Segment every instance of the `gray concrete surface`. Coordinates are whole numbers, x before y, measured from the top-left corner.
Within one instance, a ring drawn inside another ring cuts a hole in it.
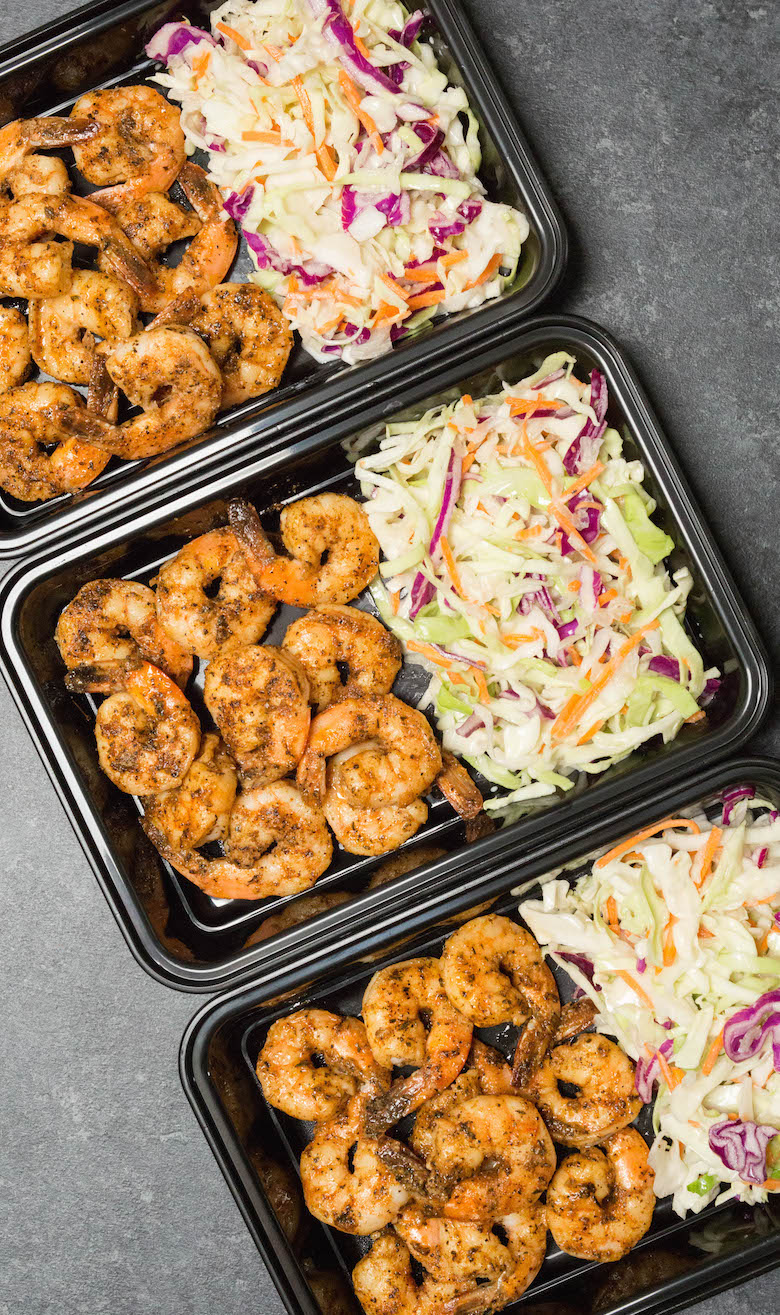
[[[466,0],[471,13],[565,212],[572,239],[571,272],[557,306],[596,318],[629,348],[776,661],[780,639],[776,363],[778,202],[773,150],[777,108],[771,97],[774,5],[723,0],[651,0],[639,6],[620,0],[549,0],[534,6],[507,0]],[[179,1088],[176,1063],[179,1038],[198,1001],[155,985],[134,963],[121,939],[11,702],[1,690],[4,728],[0,794],[5,860],[1,888],[4,968],[2,1186],[5,1240],[0,1268],[0,1313],[77,1315],[238,1315],[282,1312],[277,1297]],[[780,1307],[780,1281],[771,1275],[695,1307],[703,1315],[768,1315]],[[58,0],[1,1],[4,40],[61,13]],[[751,747],[772,753],[780,749],[780,721],[776,714]]]

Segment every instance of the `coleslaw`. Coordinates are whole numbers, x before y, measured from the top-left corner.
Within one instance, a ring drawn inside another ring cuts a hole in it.
[[[383,620],[403,642],[408,660],[421,663],[432,677],[421,704],[433,707],[445,746],[510,794],[485,801],[494,810],[574,787],[576,773],[599,773],[656,735],[670,741],[686,721],[700,720],[719,683],[717,670],[706,667],[682,624],[692,577],[685,566],[670,574],[664,563],[674,543],[651,519],[656,505],[643,487],[643,465],[623,457],[621,436],[607,422],[607,383],[596,368],[585,383],[574,375],[574,357],[562,351],[547,357],[533,374],[480,401],[468,395],[411,420],[388,425],[378,451],[360,456],[355,463],[370,522],[385,556],[371,593]]]
[[[488,201],[478,175],[481,158],[477,123],[463,89],[449,84],[429,43],[420,39],[425,17],[389,0],[352,0],[347,13],[338,0],[228,0],[211,14],[211,33],[184,23],[166,23],[147,46],[147,53],[168,67],[155,78],[182,107],[181,123],[189,150],[207,153],[209,176],[222,191],[225,208],[241,227],[258,269],[252,278],[275,297],[309,352],[319,359],[352,362],[375,357],[437,315],[480,305],[512,283],[529,224],[518,210]]]
[[[600,857],[574,885],[553,876],[542,887],[541,898],[522,902],[519,910],[538,941],[597,1007],[596,1030],[612,1035],[636,1062],[636,1089],[649,1102],[657,1086],[652,1118],[655,1137],[649,1154],[657,1197],[671,1196],[676,1214],[697,1213],[714,1200],[766,1201],[769,1190],[780,1190],[780,820],[770,804],[754,797],[750,786],[727,792],[717,825],[702,815],[666,820],[635,835]]]

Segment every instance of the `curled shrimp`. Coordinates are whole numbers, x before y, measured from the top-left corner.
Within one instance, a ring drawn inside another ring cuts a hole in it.
[[[192,660],[188,653],[167,634],[157,619],[154,592],[146,586],[134,581],[108,578],[88,581],[60,614],[54,636],[66,666],[70,669],[92,664],[122,664],[130,660],[145,660],[158,667],[181,685],[185,685],[192,671]]]
[[[31,369],[31,355],[27,322],[23,314],[17,309],[2,306],[0,310],[0,394],[23,383]]]
[[[432,784],[441,767],[441,755],[433,732],[424,715],[390,694],[348,698],[328,708],[313,719],[307,747],[298,769],[298,783],[315,797],[323,799],[327,785],[327,759],[366,743],[379,745],[360,749],[339,764],[338,779],[334,784],[342,799],[358,807],[375,808],[389,804],[410,804]]]
[[[95,730],[100,765],[107,776],[122,791],[136,795],[152,795],[175,789],[185,777],[200,746],[201,728],[197,717],[178,685],[160,669],[147,662],[86,666],[68,671],[65,686],[76,692],[98,692],[110,695],[98,708]]]
[[[378,1235],[373,1240],[371,1249],[353,1269],[352,1280],[355,1292],[366,1315],[449,1315],[454,1309],[452,1303],[464,1289],[465,1284],[438,1280],[427,1274],[418,1286],[413,1273],[410,1251],[397,1233],[390,1231]]]
[[[580,1148],[590,1147],[632,1122],[642,1108],[642,1102],[635,1089],[634,1064],[616,1043],[601,1035],[584,1033],[568,1044],[555,1046],[549,1053],[529,1084],[529,1093],[537,1104],[555,1140],[565,1145]],[[563,1081],[576,1088],[576,1094],[564,1095],[559,1087]]]
[[[654,1174],[648,1163],[648,1147],[636,1129],[626,1128],[611,1135],[600,1148],[585,1149],[567,1157],[556,1172],[547,1191],[547,1223],[558,1246],[564,1251],[581,1259],[603,1262],[616,1261],[628,1253],[646,1233],[651,1224],[655,1205]]]
[[[430,1163],[436,1142],[436,1131],[440,1122],[448,1117],[455,1107],[464,1101],[480,1095],[499,1095],[514,1094],[511,1078],[511,1069],[500,1052],[474,1038],[466,1066],[450,1086],[432,1096],[417,1111],[414,1127],[410,1136],[410,1144],[423,1159]]]
[[[390,1070],[377,1061],[369,1045],[364,1024],[357,1018],[343,1017],[324,1010],[310,1008],[297,1011],[272,1023],[256,1065],[257,1075],[267,1102],[295,1119],[318,1122],[330,1120],[343,1111],[351,1098],[359,1093],[373,1094],[387,1090],[390,1084]]]
[[[324,493],[299,500],[283,509],[280,518],[281,538],[289,557],[273,556],[252,507],[237,500],[229,509],[231,526],[244,541],[260,587],[282,602],[303,607],[326,603],[346,604],[355,599],[378,571],[379,545],[361,506],[353,498],[333,493]],[[264,549],[258,553],[258,541]]]
[[[473,819],[482,811],[484,799],[463,765],[447,750],[442,750],[442,769],[436,778],[436,785],[457,813],[465,819]]]
[[[71,181],[64,161],[59,158],[37,154],[30,154],[4,177],[2,183],[16,200],[33,193],[43,193],[49,195],[65,193],[71,191]]]
[[[554,1172],[556,1161],[553,1143],[540,1115],[530,1101],[518,1095],[480,1095],[456,1103],[438,1119],[431,1141],[429,1162],[440,1174],[458,1179],[443,1208],[444,1215],[453,1219],[486,1221],[512,1212],[524,1199],[535,1199],[544,1191]]]
[[[185,327],[171,326],[145,330],[118,344],[101,346],[106,372],[132,405],[143,409],[118,426],[88,410],[70,417],[70,429],[74,435],[124,459],[131,460],[157,455],[201,434],[211,425],[218,411],[221,397],[221,375],[206,346],[193,331]]]
[[[30,300],[29,309],[30,346],[33,358],[43,371],[64,382],[84,385],[89,383],[92,373],[96,338],[112,341],[128,339],[136,332],[138,303],[135,294],[124,282],[113,275],[88,270],[74,270],[69,289],[55,297]]]
[[[392,804],[373,809],[355,806],[341,797],[338,787],[338,770],[331,763],[328,768],[328,785],[322,806],[325,816],[339,843],[346,852],[366,856],[377,856],[397,850],[417,833],[428,817],[428,807],[424,800],[418,798],[407,804]]]
[[[167,848],[177,852],[189,851],[223,838],[227,832],[231,811],[234,805],[238,781],[236,769],[218,735],[210,732],[203,735],[197,754],[180,783],[174,790],[144,799],[143,828],[150,837],[163,837]]]
[[[515,1211],[494,1218],[504,1234],[500,1238],[490,1227],[494,1220],[484,1223],[446,1219],[419,1205],[407,1205],[394,1227],[412,1255],[436,1282],[454,1284],[458,1295],[437,1310],[442,1314],[495,1311],[521,1295],[537,1275],[545,1257],[547,1230],[543,1206],[525,1201]]]
[[[147,834],[171,865],[209,895],[216,898],[256,900],[295,894],[310,888],[329,865],[332,855],[332,842],[323,815],[317,806],[303,797],[291,781],[276,781],[242,790],[231,811],[227,833],[223,842],[226,857],[210,859],[194,850],[173,850],[155,830],[147,826]]]
[[[137,85],[94,90],[79,97],[72,109],[73,120],[91,125],[90,136],[74,144],[74,155],[77,168],[87,180],[103,189],[94,198],[108,208],[152,190],[165,192],[172,185],[185,161],[185,139],[180,123],[180,111],[168,103],[160,93],[145,85]]]
[[[295,620],[288,628],[282,646],[297,658],[309,678],[311,698],[321,712],[331,704],[354,695],[388,693],[402,664],[401,648],[395,637],[374,616],[352,607],[324,604]]]
[[[173,201],[164,193],[152,191],[112,206],[111,210],[123,230],[146,261],[151,262],[176,241],[195,236],[201,230],[201,221],[193,210],[184,208]]]
[[[243,548],[231,530],[226,528],[208,532],[185,545],[176,556],[163,564],[158,573],[156,585],[157,614],[161,625],[182,647],[204,659],[214,658],[218,652],[259,641],[273,616],[276,604],[260,591],[247,564]]]
[[[0,262],[0,295],[32,297],[49,297],[67,291],[72,278],[71,257],[74,242],[97,249],[106,268],[126,283],[140,296],[150,293],[154,285],[152,272],[114,219],[105,209],[89,200],[66,194],[53,195],[31,194],[7,205],[0,223]],[[67,239],[62,244],[51,239],[52,233]]]
[[[300,1156],[300,1172],[306,1206],[316,1218],[340,1231],[356,1235],[368,1235],[392,1222],[409,1199],[409,1193],[379,1155],[379,1142],[365,1132],[363,1121],[365,1095],[356,1095],[350,1101],[347,1109],[316,1129],[313,1137]]]
[[[35,152],[48,149],[55,149],[87,142],[96,136],[97,128],[85,119],[76,116],[69,118],[49,116],[9,122],[0,129],[0,182],[10,187],[15,192],[14,181],[19,171],[25,168]],[[61,165],[67,179],[67,173],[62,162],[57,159],[56,164]],[[44,191],[50,190],[47,186]]]
[[[255,945],[320,915],[351,900],[354,896],[348,892],[327,891],[300,898],[291,902],[277,913],[265,918],[245,941],[245,948]]]
[[[456,1007],[481,1028],[508,1022],[518,1026],[526,1024],[518,1042],[514,1069],[516,1086],[523,1086],[543,1059],[559,1021],[560,1003],[555,981],[543,958],[538,944],[531,934],[507,918],[497,915],[485,915],[467,923],[446,940],[442,955],[442,975],[448,995]]]
[[[62,493],[76,491],[91,483],[102,471],[110,458],[108,453],[68,435],[67,427],[73,415],[84,409],[81,397],[67,385],[35,382],[19,385],[0,395],[0,486],[17,499],[27,502],[48,499]]]
[[[204,339],[221,370],[223,379],[222,408],[233,406],[263,394],[276,387],[281,378],[293,345],[293,337],[289,324],[271,297],[253,284],[223,283],[206,294],[190,324]]]
[[[201,225],[176,266],[170,267],[157,264],[155,268],[155,286],[153,290],[145,290],[141,298],[141,308],[145,311],[160,313],[174,300],[188,293],[202,296],[221,283],[228,273],[236,253],[238,239],[235,225],[224,210],[220,193],[201,168],[188,161],[181,170],[178,180]]]
[[[292,657],[271,646],[245,645],[217,655],[206,669],[204,691],[205,702],[229,749],[244,774],[257,783],[276,781],[294,769],[305,748],[310,722],[307,679]]]
[[[367,1126],[373,1131],[390,1125],[415,1110],[436,1092],[448,1086],[465,1066],[472,1040],[472,1025],[451,1004],[443,987],[438,959],[420,958],[381,968],[371,979],[364,994],[362,1010],[370,1045],[378,1061],[386,1065],[415,1065],[416,1072],[395,1082],[388,1093],[372,1102],[367,1111]]]

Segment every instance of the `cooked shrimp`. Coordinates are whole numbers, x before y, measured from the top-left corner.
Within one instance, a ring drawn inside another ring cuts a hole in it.
[[[369,889],[373,889],[388,883],[398,877],[443,857],[447,852],[443,847],[432,845],[420,845],[411,850],[396,854],[376,868],[369,882]],[[379,812],[386,810],[375,810]]]
[[[258,783],[276,781],[294,769],[305,748],[310,722],[307,679],[292,657],[272,646],[246,645],[217,655],[206,669],[204,699],[229,749],[244,774]]]
[[[415,1151],[424,1159],[430,1162],[435,1143],[436,1130],[440,1122],[458,1105],[464,1101],[482,1094],[495,1095],[514,1094],[511,1082],[511,1069],[500,1052],[474,1038],[469,1055],[468,1064],[450,1086],[437,1093],[424,1103],[417,1112],[414,1126],[409,1140]]]
[[[179,182],[201,225],[176,266],[170,267],[157,264],[155,268],[156,286],[154,290],[143,295],[141,301],[142,311],[161,312],[174,300],[189,292],[202,296],[221,283],[228,273],[236,252],[238,239],[235,225],[224,210],[220,193],[201,168],[188,161],[181,170]]]
[[[325,816],[339,843],[346,852],[364,856],[377,856],[394,851],[414,836],[428,818],[428,808],[424,800],[417,799],[406,805],[389,805],[375,809],[356,807],[341,798],[336,788],[328,788],[322,805]],[[330,780],[334,779],[329,769]]]
[[[324,1010],[311,1008],[299,1010],[274,1022],[270,1027],[256,1066],[257,1075],[268,1103],[294,1118],[306,1121],[327,1121],[342,1112],[351,1098],[359,1092],[372,1094],[387,1090],[390,1084],[390,1070],[376,1060],[369,1045],[365,1027],[360,1019],[340,1016]]]
[[[586,996],[582,996],[578,999],[571,1001],[562,1007],[560,1019],[551,1044],[557,1045],[572,1038],[587,1029],[593,1022],[598,1010],[593,1000]]]
[[[21,311],[10,307],[0,307],[0,394],[23,383],[31,368],[31,356],[27,323]]]
[[[176,178],[185,161],[185,139],[180,123],[180,111],[168,103],[160,93],[147,86],[137,85],[94,90],[79,97],[72,109],[73,119],[91,124],[93,130],[88,139],[74,145],[74,155],[77,168],[88,181],[102,188],[95,198],[103,206],[112,207],[150,191],[167,191]]]
[[[154,843],[155,837],[163,836],[166,847],[178,852],[193,850],[225,836],[236,795],[238,781],[236,769],[218,735],[210,732],[203,735],[198,753],[178,786],[170,792],[153,796],[145,800],[145,813],[141,824]]]
[[[108,452],[129,460],[158,455],[187,440],[198,436],[211,425],[219,409],[221,393],[221,375],[206,346],[193,331],[185,327],[170,326],[142,331],[118,345],[101,347],[108,375],[134,406],[142,408],[142,412],[117,426],[87,410],[72,417],[71,429],[75,436],[93,443]]]
[[[7,173],[2,181],[15,199],[34,193],[42,193],[50,195],[71,191],[71,181],[64,161],[57,157],[33,154],[27,156],[21,163]]]
[[[427,1275],[419,1286],[414,1280],[409,1249],[396,1233],[388,1232],[376,1236],[369,1252],[355,1266],[352,1277],[355,1293],[366,1315],[450,1315],[454,1310],[453,1301],[466,1285],[439,1281]]]
[[[546,1053],[560,1016],[560,1002],[554,978],[544,961],[538,944],[531,934],[507,918],[496,915],[487,915],[470,921],[447,939],[442,954],[442,974],[447,992],[454,1005],[480,1027],[494,1026],[508,1022],[518,1026],[526,1024],[519,1040],[515,1059],[516,1086],[523,1086]]]
[[[84,666],[67,672],[66,687],[77,692],[93,691],[111,695],[98,708],[95,730],[100,765],[107,776],[122,791],[136,795],[152,795],[175,789],[184,779],[197,753],[201,737],[200,724],[185,695],[171,678],[150,663],[129,661],[123,664]]]
[[[521,1295],[537,1275],[545,1257],[547,1230],[543,1206],[529,1202],[518,1205],[517,1210],[494,1220],[502,1227],[506,1241],[496,1235],[490,1226],[493,1222],[459,1221],[443,1218],[429,1209],[413,1204],[406,1207],[394,1226],[413,1256],[436,1281],[454,1283],[461,1294],[459,1299],[438,1309],[442,1312],[494,1311]]]
[[[68,118],[50,116],[13,121],[0,128],[0,181],[11,185],[12,173],[25,164],[33,152],[48,149],[55,149],[87,142],[95,136],[97,129],[85,119],[75,116]]]
[[[290,557],[276,557],[266,552],[251,559],[260,586],[282,602],[303,607],[326,603],[346,604],[356,598],[378,571],[379,545],[361,506],[350,497],[333,493],[324,493],[299,500],[283,509],[280,519],[282,541]],[[249,553],[257,552],[258,537],[262,536],[253,508],[239,502],[231,504],[231,525],[242,538]]]
[[[218,652],[259,642],[275,611],[276,603],[260,592],[248,566],[243,549],[230,529],[217,529],[200,536],[186,545],[159,569],[156,586],[158,619],[163,627],[182,647],[204,659],[213,658]]]
[[[107,578],[87,582],[60,614],[55,633],[55,638],[66,666],[70,669],[87,664],[122,664],[131,659],[147,661],[158,667],[181,685],[185,685],[192,671],[192,658],[164,630],[156,617],[154,592],[146,586],[134,581]]]
[[[309,678],[311,698],[320,711],[343,698],[364,694],[383,694],[389,692],[402,663],[401,647],[395,637],[372,615],[352,607],[325,604],[305,614],[288,627],[282,646],[299,660]],[[342,678],[341,667],[347,670]]]
[[[8,239],[0,243],[0,295],[45,297],[57,295],[70,287],[72,246],[73,242],[97,249],[111,272],[121,278],[139,295],[149,294],[154,284],[152,272],[112,216],[104,209],[91,201],[65,193],[56,195],[31,194],[9,204],[2,213],[0,238]],[[52,242],[51,233],[67,239],[64,243]]]
[[[343,1232],[358,1235],[368,1235],[392,1222],[409,1199],[409,1194],[378,1155],[376,1140],[365,1133],[363,1125],[365,1095],[355,1095],[345,1110],[326,1123],[319,1125],[300,1158],[300,1171],[306,1207],[317,1219]]]
[[[463,818],[473,819],[482,811],[484,799],[463,765],[448,750],[442,750],[442,770],[436,778],[436,784],[456,812]]]
[[[68,386],[49,382],[21,384],[0,395],[0,486],[21,501],[37,501],[83,488],[99,475],[110,458],[108,454],[89,444],[68,436],[66,427],[71,417],[83,408],[82,398]]]
[[[459,1179],[444,1207],[444,1214],[453,1219],[487,1221],[513,1211],[525,1199],[535,1199],[544,1191],[554,1172],[556,1162],[553,1144],[542,1118],[529,1100],[517,1095],[479,1095],[458,1103],[437,1121],[429,1153],[430,1164],[443,1175],[453,1175]]]
[[[584,1150],[565,1158],[547,1190],[547,1223],[558,1246],[567,1253],[582,1259],[603,1262],[616,1261],[628,1253],[646,1233],[652,1221],[655,1203],[653,1171],[648,1164],[648,1148],[641,1135],[635,1129],[625,1128],[609,1137],[600,1149],[594,1148]]]
[[[265,918],[245,941],[245,948],[262,942],[323,913],[352,900],[355,896],[346,892],[327,891],[322,893],[302,897],[284,907],[279,913]]]
[[[182,208],[162,192],[150,191],[143,195],[111,207],[112,212],[123,230],[146,261],[151,262],[176,241],[194,236],[201,230],[201,221],[193,210]],[[102,201],[99,194],[97,200]]]
[[[313,718],[307,747],[298,769],[299,784],[316,798],[323,798],[327,787],[327,759],[367,742],[378,744],[378,748],[369,747],[357,750],[352,756],[339,762],[338,777],[331,785],[346,802],[365,808],[410,804],[431,785],[441,767],[441,755],[434,735],[425,717],[390,694],[346,698]]]
[[[390,1125],[418,1108],[425,1100],[451,1083],[465,1066],[472,1038],[472,1027],[469,1021],[456,1011],[448,999],[441,979],[438,959],[418,958],[380,969],[369,982],[364,995],[362,1010],[370,1046],[378,1061],[386,1065],[414,1065],[416,1070],[411,1076],[399,1079],[386,1095],[375,1099],[367,1110],[367,1126],[373,1131]]]
[[[94,271],[74,270],[68,291],[47,299],[31,299],[29,305],[30,344],[33,357],[43,371],[64,382],[86,385],[90,382],[93,366],[95,339],[122,340],[129,338],[136,332],[138,303],[135,295],[125,283],[113,275]]]
[[[203,337],[222,372],[223,380],[223,409],[261,395],[276,387],[281,378],[293,345],[293,337],[289,324],[271,297],[253,284],[224,283],[207,293],[202,299],[202,308],[191,321],[191,326]]]
[[[291,781],[278,781],[242,790],[231,811],[228,832],[224,840],[225,858],[209,859],[194,850],[172,851],[157,834],[150,837],[170,864],[211,896],[217,898],[257,900],[294,894],[310,888],[329,865],[332,855],[332,844],[325,820],[319,808],[303,797]]]
[[[631,1123],[641,1110],[642,1102],[635,1090],[633,1063],[617,1044],[602,1035],[584,1033],[570,1043],[553,1047],[529,1085],[529,1093],[537,1104],[554,1138],[563,1145],[584,1148],[592,1146]],[[558,1085],[564,1081],[577,1088],[577,1095],[564,1095]]]

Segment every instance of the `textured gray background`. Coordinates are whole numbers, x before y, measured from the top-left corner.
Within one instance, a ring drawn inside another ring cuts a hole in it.
[[[776,4],[661,0],[542,0],[465,0],[563,208],[572,240],[571,272],[557,305],[598,319],[628,346],[776,661],[780,644],[776,363],[778,202],[773,149],[777,107],[771,95]],[[199,1000],[154,985],[130,958],[13,707],[2,689],[5,732],[0,792],[6,861],[1,890],[6,984],[1,1198],[7,1221],[0,1276],[0,1312],[165,1315],[281,1313],[281,1306],[180,1090],[176,1064],[179,1039]],[[702,1315],[769,1315],[780,1306],[780,1281],[770,1275],[695,1308]],[[4,41],[62,12],[57,0],[1,1]],[[753,746],[769,753],[780,749],[780,720],[776,715]]]

